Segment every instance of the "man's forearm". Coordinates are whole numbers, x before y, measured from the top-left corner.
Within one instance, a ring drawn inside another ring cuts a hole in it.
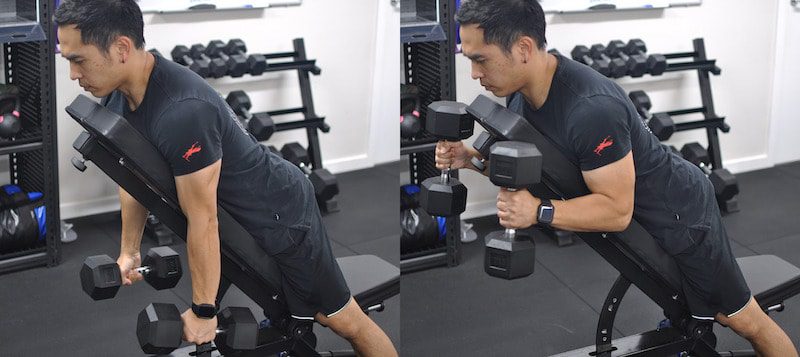
[[[554,218],[552,226],[562,230],[582,232],[612,232],[624,230],[630,222],[631,216],[631,212],[622,212],[614,209],[614,207],[618,207],[609,196],[593,193],[587,195],[563,201],[552,200],[555,212]]]
[[[122,224],[121,243],[121,253],[128,254],[140,253],[140,245],[143,232],[144,226],[148,213],[147,209],[120,187],[119,192]]]
[[[189,218],[187,234],[187,240],[188,262],[192,278],[193,302],[197,304],[215,304],[220,280],[220,247],[217,218]]]

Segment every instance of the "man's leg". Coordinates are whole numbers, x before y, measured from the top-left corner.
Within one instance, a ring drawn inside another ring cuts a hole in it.
[[[361,310],[359,306],[352,297],[343,309],[329,318],[319,312],[316,316],[316,320],[350,342],[357,354],[362,357],[370,357],[374,356],[389,357],[399,356],[391,341],[385,333]]]
[[[787,335],[759,306],[755,299],[751,298],[747,304],[742,310],[730,317],[717,313],[716,320],[722,324],[729,327],[736,333],[750,342],[758,355],[764,357],[798,357],[797,350]]]

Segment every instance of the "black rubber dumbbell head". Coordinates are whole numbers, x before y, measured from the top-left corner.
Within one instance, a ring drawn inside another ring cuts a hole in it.
[[[430,104],[426,113],[425,130],[440,140],[455,141],[459,141],[471,137],[473,133],[474,123],[473,117],[466,112],[467,104],[451,101],[438,101]]]
[[[338,181],[336,177],[326,169],[314,169],[309,176],[309,178],[314,188],[317,199],[321,201],[327,201],[336,196],[339,192]]]
[[[718,199],[722,201],[727,201],[736,196],[739,192],[738,181],[736,177],[726,169],[714,169],[709,176],[709,178],[715,190],[715,193]]]
[[[247,65],[246,58],[237,54],[229,54],[225,52],[226,44],[219,40],[213,40],[209,42],[205,53],[212,58],[219,57],[225,61],[228,71],[228,75],[235,78],[243,76],[247,71]]]
[[[101,300],[113,298],[121,286],[121,274],[119,266],[115,260],[106,255],[91,256],[86,258],[81,269],[80,274],[82,289],[94,300]]]
[[[649,117],[649,111],[652,107],[651,101],[648,95],[644,91],[640,90],[636,90],[629,93],[629,97],[633,103],[637,111],[642,117],[647,118]]]
[[[515,141],[496,142],[491,148],[489,177],[491,182],[497,186],[509,188],[522,188],[536,184],[540,182],[543,160],[542,155],[536,146],[530,143]]]
[[[452,177],[446,182],[442,182],[441,178],[437,176],[424,180],[421,186],[419,196],[420,206],[432,215],[445,217],[454,216],[462,213],[466,210],[467,188],[460,181]]]
[[[579,45],[575,46],[571,52],[571,56],[573,60],[586,64],[599,73],[604,76],[609,76],[610,74],[609,62],[600,60],[595,60],[592,58],[590,50],[585,46]]]
[[[174,304],[158,303],[152,303],[139,313],[137,321],[137,330],[136,332],[139,343],[143,352],[150,354],[164,355],[170,353],[179,347],[182,341],[183,327],[180,313],[178,309]]]
[[[259,141],[266,141],[274,134],[275,130],[275,124],[269,113],[260,112],[258,113],[254,113],[248,123],[248,131]]]
[[[609,76],[613,78],[620,78],[626,75],[627,71],[627,67],[625,61],[619,58],[610,58],[605,54],[606,48],[603,44],[595,44],[591,46],[590,50],[592,58],[599,60],[601,59],[609,62]]]
[[[308,165],[310,162],[310,158],[306,149],[300,144],[296,142],[292,142],[284,145],[281,149],[281,153],[283,158],[297,166],[300,166],[301,163]]]
[[[618,57],[625,61],[627,69],[627,74],[633,77],[642,77],[647,71],[647,61],[645,57],[638,55],[627,55],[624,50],[627,44],[619,40],[611,40],[606,48],[606,53],[611,57]]]
[[[701,163],[707,166],[710,164],[710,157],[707,151],[703,146],[696,142],[686,143],[681,149],[680,152],[684,159],[690,162],[696,166],[700,166]]]
[[[676,127],[674,122],[670,115],[666,113],[654,113],[648,122],[648,126],[654,135],[661,141],[668,140],[675,131]]]
[[[171,52],[171,56],[173,61],[188,67],[192,71],[196,73],[200,76],[204,78],[208,77],[210,72],[209,66],[209,62],[200,60],[193,60],[191,56],[191,51],[187,47],[182,45],[177,45],[179,46],[175,46]]]
[[[488,275],[508,280],[525,277],[530,275],[534,272],[535,262],[535,245],[530,237],[526,236],[522,233],[517,233],[513,240],[506,239],[504,231],[493,231],[488,234],[485,239],[486,242],[484,256],[484,270]]]
[[[249,110],[251,109],[252,105],[251,101],[248,95],[244,91],[240,90],[234,90],[229,93],[226,98],[226,103],[230,106],[234,113],[243,118],[247,118],[249,115]]]
[[[227,355],[234,351],[251,350],[257,348],[258,338],[258,323],[249,308],[241,307],[228,307],[220,311],[217,316],[219,328],[224,332],[218,333],[215,339],[215,344],[223,355]]]
[[[182,276],[182,269],[179,254],[169,247],[165,246],[154,247],[149,250],[142,261],[142,266],[149,267],[150,271],[144,275],[145,281],[157,290],[169,289],[175,287]]]
[[[473,142],[473,148],[477,150],[480,155],[484,160],[488,159],[491,152],[491,146],[496,142],[496,138],[487,132],[483,130],[477,137]],[[471,158],[471,162],[479,171],[483,172],[485,169],[485,164],[480,160],[476,157]]]
[[[206,47],[201,44],[195,44],[191,46],[190,51],[193,58],[198,59],[207,59],[209,62],[209,76],[213,78],[220,78],[224,76],[228,73],[228,68],[226,62],[220,58],[209,58],[206,54]]]

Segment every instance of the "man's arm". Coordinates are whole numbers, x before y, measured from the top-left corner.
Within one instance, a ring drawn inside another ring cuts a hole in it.
[[[134,255],[140,253],[140,245],[146,218],[148,214],[148,210],[143,206],[139,202],[123,189],[120,186],[119,191],[121,214],[122,223],[121,242],[121,254]]]
[[[186,175],[177,176],[175,180],[180,206],[188,221],[187,239],[188,263],[192,278],[193,304],[215,304],[220,280],[220,247],[217,214],[217,189],[220,173],[221,159],[202,169]]]
[[[559,229],[573,231],[615,232],[624,230],[629,224],[633,214],[635,181],[635,172],[632,152],[629,151],[627,155],[615,162],[590,171],[582,171],[582,175],[586,184],[592,193],[587,195],[564,201],[552,201],[555,211],[552,226]]]

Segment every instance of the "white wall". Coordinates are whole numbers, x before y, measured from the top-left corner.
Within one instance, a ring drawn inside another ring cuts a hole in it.
[[[331,1],[317,0],[304,0],[302,5],[258,10],[237,10],[195,13],[159,14],[144,14],[147,49],[155,47],[167,57],[175,44],[206,43],[212,39],[242,38],[251,52],[275,52],[292,50],[292,38],[304,37],[308,56],[316,60],[323,74],[311,78],[313,96],[316,112],[324,116],[331,127],[330,133],[320,135],[324,165],[334,173],[370,167],[375,164],[398,159],[370,142],[371,132],[395,139],[399,137],[399,127],[394,125],[387,129],[374,130],[379,123],[395,116],[377,117],[376,113],[396,113],[398,93],[375,90],[383,78],[396,78],[396,68],[375,64],[381,57],[376,49],[396,47],[397,36],[386,23],[399,24],[399,13],[372,0]],[[63,110],[81,91],[77,84],[69,80],[68,63],[59,57],[56,61],[61,216],[65,219],[119,209],[116,194],[117,186],[101,172],[90,164],[86,172],[80,173],[70,165],[70,158],[77,153],[70,146],[81,128],[69,118]],[[210,83],[223,94],[238,89],[246,90],[252,99],[254,112],[300,106],[301,102],[297,75],[291,71],[254,77],[210,79]],[[305,130],[276,133],[269,143],[279,147],[288,141],[297,141],[306,146]]]
[[[797,60],[800,55],[800,42],[796,39],[800,38],[800,7],[791,7],[789,1],[780,1],[778,8],[777,34],[773,96],[772,117],[770,131],[770,142],[769,157],[772,162],[777,163],[800,160],[800,148],[797,144],[796,138],[800,129],[800,120],[798,120],[798,109],[797,102],[800,97],[800,69],[797,65]]]
[[[652,10],[546,15],[548,47],[557,49],[566,55],[578,44],[608,43],[612,39],[628,40],[633,37],[643,38],[651,52],[683,52],[692,50],[692,38],[704,37],[708,57],[716,59],[723,74],[711,78],[715,109],[732,128],[729,134],[720,134],[721,155],[725,166],[735,173],[772,166],[773,162],[768,156],[772,107],[773,78],[775,74],[776,28],[779,3],[772,1],[725,0],[706,0],[699,6]],[[654,111],[660,111],[701,106],[696,70],[653,77],[647,76],[638,79],[626,78],[617,81],[628,91],[638,89],[645,90],[651,97]],[[471,171],[461,175],[469,190],[466,218],[495,214],[495,201],[497,190],[486,180]],[[470,79],[469,62],[460,55],[457,59],[457,100],[469,103],[476,95],[485,93],[478,83]],[[676,133],[667,143],[679,147],[688,141],[697,141],[706,146],[704,130]],[[795,29],[795,37],[787,33],[785,42],[798,37]],[[780,6],[789,5],[789,0],[780,2]],[[793,62],[787,61],[785,66],[787,71]],[[798,93],[796,79],[793,96]],[[791,68],[796,76],[798,68]],[[793,81],[787,80],[781,83],[787,84]]]

